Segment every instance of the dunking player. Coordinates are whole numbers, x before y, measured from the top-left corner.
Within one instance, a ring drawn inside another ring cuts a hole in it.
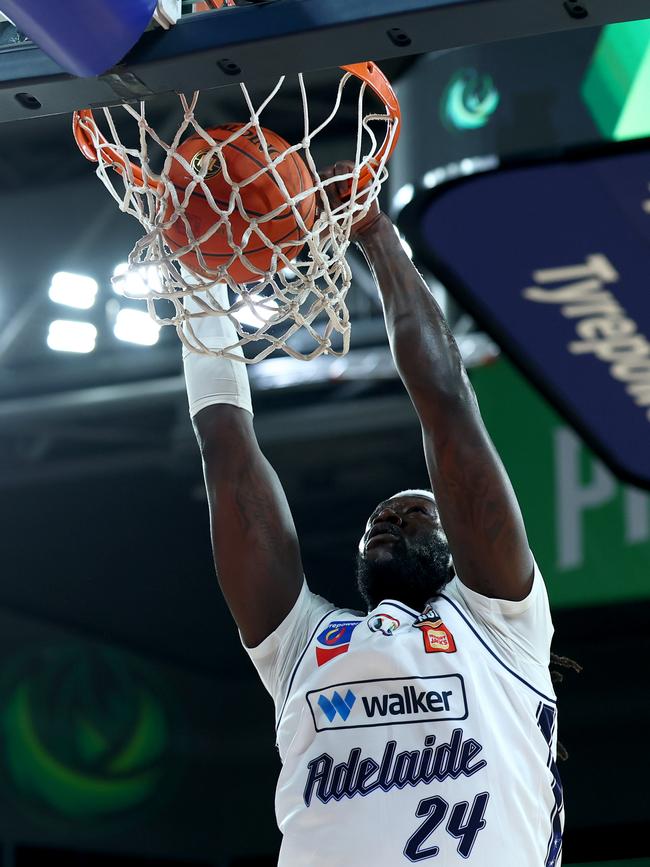
[[[283,867],[391,866],[422,862],[445,867],[467,862],[484,867],[549,867],[560,863],[563,816],[562,790],[556,768],[556,705],[548,668],[552,627],[545,587],[531,554],[517,500],[485,428],[457,347],[438,305],[403,250],[390,220],[375,207],[354,228],[354,238],[367,259],[380,292],[392,355],[419,417],[432,490],[407,490],[389,497],[372,511],[359,545],[357,580],[368,614],[339,609],[307,589],[293,520],[279,480],[259,449],[253,429],[250,393],[244,365],[191,354],[184,359],[189,401],[204,462],[217,574],[244,644],[276,706],[278,747],[283,764],[276,795],[277,820],[284,836],[279,864]],[[227,319],[203,319],[201,338],[214,346],[230,344]]]

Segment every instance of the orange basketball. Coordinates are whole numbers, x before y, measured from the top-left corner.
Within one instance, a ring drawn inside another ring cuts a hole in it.
[[[250,217],[263,217],[285,203],[285,207],[271,220],[259,223],[261,231],[273,244],[286,245],[295,240],[295,246],[281,246],[282,252],[289,259],[295,258],[305,244],[300,240],[303,233],[272,173],[267,171],[254,181],[240,188],[240,193],[244,209]],[[232,182],[241,185],[268,163],[255,129],[251,128],[222,148],[222,155]],[[213,270],[226,264],[228,273],[238,283],[260,280],[260,275],[254,272],[238,257],[228,265],[233,253],[224,224],[199,245],[206,266]],[[275,167],[292,197],[313,186],[313,178],[303,159],[293,151]],[[190,196],[185,212],[192,233],[197,240],[219,219],[198,184]],[[205,183],[218,206],[226,210],[232,193],[231,184],[226,180],[219,157],[215,153],[205,175]],[[195,135],[184,141],[178,148],[178,152],[198,174],[203,170],[203,159],[211,148],[202,137]],[[242,251],[250,262],[262,271],[270,269],[273,252],[254,231]],[[165,241],[173,253],[189,244],[184,221],[179,217],[164,232]],[[168,174],[182,201],[187,186],[194,177],[175,159]],[[307,228],[311,228],[315,220],[316,196],[313,192],[296,204]],[[290,147],[286,141],[269,129],[263,130],[271,159],[275,159]],[[234,244],[241,245],[243,234],[249,225],[236,206],[229,218]],[[245,124],[229,124],[206,130],[215,141],[225,141]],[[208,277],[195,252],[188,252],[179,258],[189,270]],[[167,206],[166,221],[172,217],[173,209],[171,201]]]

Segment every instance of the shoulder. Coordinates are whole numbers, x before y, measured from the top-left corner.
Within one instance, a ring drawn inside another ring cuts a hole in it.
[[[358,613],[336,607],[329,601],[311,591],[305,580],[296,603],[283,622],[263,641],[255,647],[245,647],[264,685],[273,698],[278,708],[288,692],[293,673],[299,665],[307,649],[321,633],[330,630],[332,643],[336,643],[336,630],[347,626],[348,618],[352,619]]]
[[[535,563],[533,583],[529,594],[521,601],[504,600],[487,597],[468,588],[456,576],[445,588],[442,595],[470,621],[482,637],[486,638],[518,668],[528,664],[546,667],[550,660],[550,647],[553,634],[553,627],[548,596],[539,567]]]

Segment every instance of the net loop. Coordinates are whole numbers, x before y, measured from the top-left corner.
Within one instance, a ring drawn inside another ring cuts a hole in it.
[[[138,219],[145,232],[128,256],[129,270],[116,278],[124,281],[124,295],[145,300],[150,314],[159,325],[173,325],[185,347],[194,352],[256,363],[279,349],[294,358],[309,360],[325,353],[344,355],[349,347],[350,320],[345,301],[352,275],[345,258],[353,222],[367,214],[387,175],[386,163],[396,144],[400,128],[400,108],[390,84],[373,62],[344,66],[331,108],[320,122],[313,124],[304,76],[298,75],[299,99],[303,120],[300,140],[279,153],[270,147],[263,130],[263,113],[282,89],[285,80],[282,76],[257,106],[245,84],[240,85],[246,121],[232,125],[232,135],[215,140],[197,118],[200,93],[179,96],[181,122],[169,141],[149,123],[144,102],[119,107],[136,126],[127,145],[121,138],[124,115],[116,123],[117,109],[103,108],[102,132],[91,110],[76,111],[73,122],[74,137],[85,158],[98,164],[96,172],[122,211]],[[355,139],[347,171],[322,179],[312,148],[338,114],[351,81],[357,83]],[[245,178],[231,178],[223,150],[248,132],[256,136],[263,155],[258,168]],[[202,342],[195,327],[196,320],[206,316],[227,316],[235,327],[238,340],[230,346],[212,350]],[[280,195],[279,204],[267,213],[248,212],[244,200],[246,190],[265,174],[272,180]],[[283,162],[294,154],[304,161],[311,183],[292,193],[281,172]],[[206,261],[205,244],[218,232],[226,235],[229,259],[215,267]],[[270,221],[291,211],[297,232],[286,241],[268,236]],[[209,205],[210,223],[194,229],[186,209],[195,194]],[[210,166],[217,165],[229,189],[228,201],[216,200],[207,182]],[[178,150],[189,136],[201,136],[207,151],[189,161]],[[167,234],[173,226],[182,229],[183,245],[170,249]],[[169,174],[180,167],[189,179],[184,189],[177,189]],[[345,184],[347,195],[332,202],[327,192],[331,184]],[[263,269],[247,250],[265,248],[270,264]],[[236,266],[253,277],[250,282],[238,283],[228,272]],[[385,112],[368,109],[369,92],[382,101]],[[235,216],[244,229],[236,238],[231,224]],[[316,206],[307,219],[313,196]]]

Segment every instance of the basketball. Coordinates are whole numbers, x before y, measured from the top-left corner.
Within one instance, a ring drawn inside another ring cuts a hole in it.
[[[271,171],[267,170],[252,182],[248,180],[269,164],[255,128],[250,128],[221,149],[223,164],[216,152],[208,158],[211,147],[202,136],[194,135],[178,146],[178,152],[198,175],[205,173],[204,182],[218,207],[227,210],[232,194],[232,187],[223,170],[225,164],[230,181],[239,186],[244,212],[252,219],[260,218],[260,228],[270,243],[280,245],[284,256],[291,260],[302,250],[304,233]],[[224,265],[230,277],[238,283],[260,280],[262,276],[249,268],[249,264],[265,272],[271,268],[273,252],[260,236],[253,231],[242,248],[242,256],[233,257],[233,245],[242,245],[243,236],[250,223],[236,205],[229,217],[232,236],[229,240],[226,224],[221,226],[199,244],[205,265],[194,250],[179,257],[188,269],[203,276],[214,277],[205,268],[214,270]],[[220,219],[198,183],[185,207],[185,214],[194,239],[199,239]],[[293,151],[276,164],[276,171],[292,197],[313,186],[313,178],[303,159]],[[177,217],[163,232],[166,242],[173,253],[190,243],[184,219]],[[169,172],[169,176],[182,202],[187,187],[195,178],[178,160],[174,160]],[[291,146],[272,130],[262,129],[271,160],[275,160]],[[307,229],[311,229],[315,218],[316,198],[313,192],[296,205]],[[206,131],[216,141],[227,141],[245,124],[227,124]],[[168,202],[165,223],[173,218],[173,202]],[[272,219],[264,221],[264,216],[284,205]],[[209,158],[210,164],[206,167],[203,162]]]

